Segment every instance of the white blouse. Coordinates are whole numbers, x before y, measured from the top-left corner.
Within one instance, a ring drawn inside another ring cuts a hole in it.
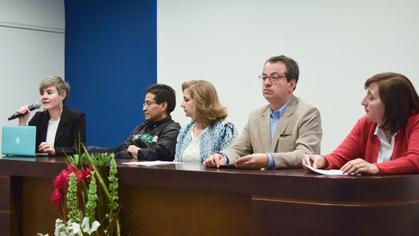
[[[191,135],[191,140],[183,153],[182,157],[182,161],[185,162],[201,162],[200,153],[200,139],[203,134],[208,130],[208,127],[203,130],[202,131],[199,135],[195,136],[194,137],[194,132],[193,134],[194,127],[192,127],[191,131],[190,129]]]
[[[55,121],[49,120],[47,132],[46,143],[53,147],[54,147],[55,142],[55,138],[58,127],[60,120],[61,119],[59,119]]]
[[[394,134],[391,139],[391,142],[388,142],[388,141],[383,130],[377,126],[377,127],[374,134],[377,136],[380,142],[379,150],[378,154],[377,163],[380,163],[390,161],[391,156],[393,152],[395,141],[395,137],[397,133]]]

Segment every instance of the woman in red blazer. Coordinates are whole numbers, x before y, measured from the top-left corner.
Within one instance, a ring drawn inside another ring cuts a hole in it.
[[[365,83],[365,87],[367,91],[367,95],[363,98],[362,103],[367,114],[359,120],[345,139],[334,152],[324,156],[320,155],[306,155],[303,160],[303,165],[309,165],[316,168],[335,169],[340,168],[344,173],[351,174],[402,174],[419,173],[419,97],[414,87],[408,78],[401,74],[395,73],[383,73],[372,76]]]

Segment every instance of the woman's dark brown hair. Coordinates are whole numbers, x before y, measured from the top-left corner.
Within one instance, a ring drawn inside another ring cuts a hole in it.
[[[388,72],[374,75],[365,82],[365,88],[368,88],[370,84],[377,83],[379,90],[379,96],[384,106],[384,112],[383,123],[381,127],[383,129],[390,130],[394,133],[401,129],[405,128],[408,119],[410,115],[419,112],[419,97],[411,81],[404,75],[397,73]]]

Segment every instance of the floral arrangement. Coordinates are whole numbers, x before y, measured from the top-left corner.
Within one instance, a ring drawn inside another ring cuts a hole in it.
[[[114,154],[101,153],[93,155],[88,153],[84,147],[84,153],[66,157],[67,169],[62,170],[60,174],[54,179],[54,184],[55,188],[51,197],[52,202],[59,208],[60,216],[55,223],[55,230],[54,235],[58,236],[109,235],[120,235],[118,183],[117,172],[117,168]],[[106,170],[105,166],[109,164],[109,169],[107,179],[103,177]],[[37,236],[49,236],[47,235],[39,234]]]

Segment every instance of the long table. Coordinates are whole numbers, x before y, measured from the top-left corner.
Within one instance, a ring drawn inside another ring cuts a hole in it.
[[[323,235],[419,235],[419,175],[373,176],[327,176],[314,174],[302,169],[272,170],[263,171],[226,169],[208,169],[198,164],[184,163],[150,167],[142,167],[123,164],[118,160],[118,174],[120,182],[120,212],[123,235]],[[62,158],[4,158],[0,159],[0,235],[34,235],[38,232],[53,234],[54,222],[59,215],[50,198],[53,187],[52,179],[67,166]]]

